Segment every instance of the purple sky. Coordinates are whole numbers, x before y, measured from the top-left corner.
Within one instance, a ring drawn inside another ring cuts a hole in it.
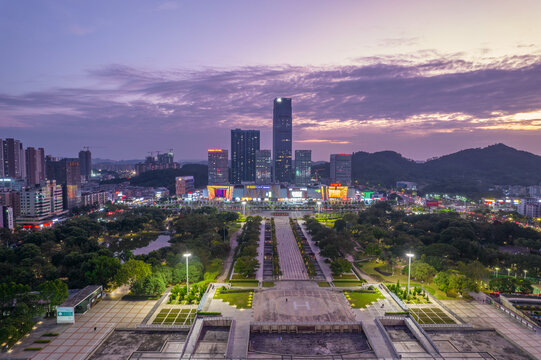
[[[84,146],[90,146],[94,157],[117,159],[143,158],[149,151],[173,149],[177,159],[205,159],[207,147],[229,147],[230,128],[253,128],[262,130],[262,148],[271,148],[272,99],[279,96],[293,97],[294,145],[296,149],[312,149],[314,160],[327,160],[331,152],[395,150],[410,158],[421,160],[470,147],[480,147],[499,142],[541,155],[541,1],[534,1],[314,1],[22,1],[0,0],[0,138],[17,137],[27,146],[43,146],[49,154],[72,157]]]

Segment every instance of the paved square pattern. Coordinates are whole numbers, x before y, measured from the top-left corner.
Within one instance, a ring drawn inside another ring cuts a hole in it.
[[[355,321],[355,316],[343,294],[338,292],[320,290],[272,289],[256,292],[254,298],[254,320],[261,322],[344,322]]]
[[[153,325],[191,325],[193,322],[196,314],[197,308],[162,308],[156,316],[152,322]]]
[[[410,308],[410,313],[416,321],[420,324],[455,324],[454,320],[444,313],[444,311],[437,307],[420,307],[416,308]]]
[[[294,237],[289,221],[289,217],[275,217],[275,227],[280,268],[282,273],[281,280],[308,280],[309,278],[306,268],[297,243]]]
[[[39,353],[32,356],[32,359],[42,360],[49,359],[53,360],[58,359],[64,360],[85,359],[94,349],[110,332],[116,328],[134,328],[141,323],[144,318],[152,308],[156,301],[119,301],[105,300],[94,306],[87,314],[76,317],[76,323],[72,325],[66,325],[68,328],[49,344],[42,349]]]

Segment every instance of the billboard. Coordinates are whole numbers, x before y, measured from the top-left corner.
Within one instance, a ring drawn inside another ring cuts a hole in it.
[[[217,199],[218,200],[231,200],[233,196],[233,194],[234,186],[207,186],[209,200]]]
[[[322,198],[324,201],[331,200],[347,200],[348,198],[348,186],[342,186],[339,184],[332,184],[329,186],[322,186],[321,189]]]
[[[58,307],[56,308],[57,312],[57,324],[74,324],[75,322],[74,309],[73,307]]]

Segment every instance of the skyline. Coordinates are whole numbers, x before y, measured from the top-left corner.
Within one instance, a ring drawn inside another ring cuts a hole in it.
[[[72,156],[88,145],[95,157],[118,160],[142,158],[150,151],[173,148],[177,159],[205,158],[207,148],[228,148],[230,130],[236,128],[261,130],[261,148],[272,148],[272,102],[275,97],[293,98],[293,150],[312,149],[314,161],[328,160],[331,153],[392,150],[417,161],[469,148],[500,143],[541,155],[541,43],[541,26],[534,21],[541,3],[521,0],[520,5],[485,1],[429,4],[425,1],[400,2],[343,2],[338,6],[323,2],[267,3],[236,2],[225,5],[215,1],[205,8],[192,2],[124,2],[88,4],[62,2],[16,3],[0,0],[0,39],[7,53],[0,61],[0,136],[18,138],[27,146],[44,147],[49,155]],[[282,26],[271,27],[278,15]]]

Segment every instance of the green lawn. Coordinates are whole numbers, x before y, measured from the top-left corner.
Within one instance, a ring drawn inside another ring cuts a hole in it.
[[[234,273],[231,278],[233,280],[255,280],[255,276],[253,277],[249,277],[247,278],[242,276],[242,275]]]
[[[259,283],[257,280],[233,280],[231,281],[230,282],[231,286],[236,287],[258,287]]]
[[[337,287],[352,287],[363,286],[361,285],[365,282],[361,281],[345,280],[336,280],[332,283]]]
[[[274,287],[274,282],[272,281],[263,281],[263,282],[262,286],[265,287]]]
[[[343,274],[339,275],[333,275],[333,279],[336,280],[356,280],[358,279],[356,275],[354,274]]]
[[[321,287],[330,287],[330,284],[326,281],[318,281],[318,286]]]
[[[185,309],[171,308],[165,308],[161,310],[151,324],[162,325],[190,325],[193,323],[196,313],[196,309],[194,308]]]
[[[374,293],[348,291],[344,291],[344,295],[350,304],[352,308],[364,308],[379,299],[385,298],[377,289]]]
[[[253,291],[243,291],[227,290],[217,289],[214,298],[217,299],[221,299],[225,302],[229,303],[231,306],[235,306],[239,309],[243,308],[247,309],[252,307]]]

